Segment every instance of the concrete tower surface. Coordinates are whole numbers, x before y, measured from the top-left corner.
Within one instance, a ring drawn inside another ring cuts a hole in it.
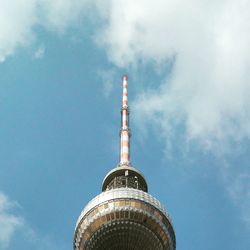
[[[123,75],[123,90],[121,114],[120,147],[120,161],[118,165],[107,174],[103,181],[102,188],[102,193],[97,196],[88,203],[81,213],[76,224],[73,246],[73,250],[176,250],[176,243],[174,229],[168,214],[160,202],[147,192],[148,188],[147,183],[143,175],[135,168],[130,164],[130,143],[129,114],[127,85],[128,77]]]

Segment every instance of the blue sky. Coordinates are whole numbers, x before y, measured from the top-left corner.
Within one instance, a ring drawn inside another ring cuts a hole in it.
[[[250,60],[250,43],[249,18],[250,4],[243,0],[205,1],[192,0],[187,3],[182,0],[131,1],[111,0],[99,1],[63,0],[57,1],[17,0],[10,2],[6,0],[0,2],[0,200],[0,249],[40,250],[71,249],[75,223],[82,209],[88,201],[101,191],[101,183],[106,173],[118,163],[121,93],[121,76],[126,72],[129,76],[129,98],[131,110],[131,128],[132,132],[131,151],[132,164],[144,173],[149,185],[149,192],[164,204],[171,215],[176,232],[178,250],[246,250],[250,249],[250,172],[249,168],[250,132],[250,78],[249,74]]]

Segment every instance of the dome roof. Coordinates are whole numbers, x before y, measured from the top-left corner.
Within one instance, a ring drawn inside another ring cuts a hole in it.
[[[118,165],[120,166],[116,167],[109,172],[108,173],[105,177],[102,184],[102,191],[104,191],[107,189],[107,185],[116,177],[123,175],[128,176],[134,176],[138,178],[138,182],[144,187],[144,191],[148,192],[148,188],[147,183],[144,176],[143,175],[140,171],[130,165]]]

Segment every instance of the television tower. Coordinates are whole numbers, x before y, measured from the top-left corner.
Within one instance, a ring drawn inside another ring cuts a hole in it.
[[[176,242],[174,229],[168,214],[161,203],[158,200],[148,193],[148,188],[147,183],[143,175],[135,168],[131,165],[130,158],[130,138],[128,97],[127,84],[128,78],[125,74],[122,79],[123,92],[122,97],[120,141],[120,161],[117,167],[111,170],[105,177],[102,184],[102,193],[98,195],[88,203],[81,213],[76,224],[73,245],[73,250],[176,250]]]

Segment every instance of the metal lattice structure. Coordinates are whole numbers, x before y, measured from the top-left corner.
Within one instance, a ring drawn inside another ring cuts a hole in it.
[[[148,189],[147,183],[143,175],[130,164],[130,143],[129,114],[127,88],[127,76],[123,76],[123,93],[121,114],[122,118],[120,136],[120,163],[105,176],[102,186],[102,193],[89,202],[80,215],[76,225],[73,246],[74,250],[175,250],[176,246],[175,233],[170,218],[165,209],[160,202],[151,195],[147,193]]]

